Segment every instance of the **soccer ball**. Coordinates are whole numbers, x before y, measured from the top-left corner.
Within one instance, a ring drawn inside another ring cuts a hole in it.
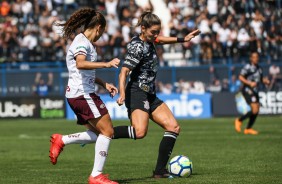
[[[178,155],[178,156],[173,157],[170,161],[168,165],[168,170],[171,175],[179,177],[189,177],[192,173],[193,168],[192,161],[186,156],[182,155]]]

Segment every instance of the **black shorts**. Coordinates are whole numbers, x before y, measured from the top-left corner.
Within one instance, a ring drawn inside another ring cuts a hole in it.
[[[149,114],[150,114],[159,106],[164,102],[155,95],[157,94],[151,94],[144,91],[139,88],[130,88],[132,89],[127,89],[126,92],[125,104],[127,108],[128,112],[128,116],[130,119],[131,115],[131,114],[134,110],[139,109],[148,113]]]
[[[243,89],[242,93],[247,103],[248,104],[255,103],[259,103],[259,97],[258,93],[252,91],[248,91],[248,92],[244,90]]]

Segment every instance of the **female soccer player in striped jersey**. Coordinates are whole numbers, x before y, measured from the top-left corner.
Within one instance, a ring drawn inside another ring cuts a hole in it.
[[[156,53],[155,44],[169,44],[181,42],[188,42],[200,33],[200,31],[196,30],[190,33],[183,38],[159,36],[161,28],[161,22],[158,16],[150,12],[144,12],[139,19],[137,26],[141,26],[141,34],[133,37],[127,47],[127,54],[119,76],[119,85],[120,95],[116,102],[120,105],[125,104],[128,110],[128,115],[131,121],[131,126],[122,126],[114,127],[114,139],[123,138],[141,139],[146,135],[148,128],[149,118],[163,128],[165,132],[162,140],[159,146],[159,152],[156,166],[152,176],[155,178],[168,178],[169,174],[166,168],[167,163],[174,146],[176,139],[180,131],[180,128],[172,113],[166,104],[156,96],[155,83],[156,76],[158,69],[159,61]],[[130,81],[126,84],[126,79],[130,74]]]
[[[246,119],[249,119],[249,121],[245,130],[244,129],[244,134],[257,135],[259,131],[257,131],[252,128],[258,115],[260,106],[259,99],[258,91],[259,89],[259,84],[262,83],[268,85],[270,84],[270,81],[266,78],[263,77],[263,74],[262,69],[259,65],[259,54],[256,52],[252,52],[250,55],[250,63],[246,64],[242,69],[239,76],[239,79],[243,84],[242,90],[241,90],[244,97],[247,103],[250,105],[251,109],[250,111],[235,120],[235,129],[239,134],[241,131],[242,122]]]
[[[102,86],[113,96],[118,92],[117,87],[105,82],[101,79],[96,77],[95,69],[106,68],[118,68],[120,60],[116,58],[108,62],[97,62],[97,53],[95,48],[93,45],[101,36],[105,29],[106,21],[103,15],[93,9],[88,8],[84,8],[74,12],[66,23],[57,25],[63,26],[63,36],[66,38],[70,38],[71,34],[75,33],[78,29],[83,28],[82,32],[76,35],[67,52],[66,61],[69,73],[68,84],[65,95],[70,106],[76,115],[78,124],[83,125],[88,129],[87,131],[68,135],[54,134],[51,136],[50,155],[51,162],[55,165],[57,163],[57,159],[64,146],[70,144],[83,144],[96,142],[95,147],[95,154],[93,170],[88,180],[89,184],[114,184],[118,183],[108,179],[106,175],[102,174],[103,169],[106,159],[111,139],[113,135],[113,126],[108,111],[103,102],[97,94],[95,94],[95,87],[94,83],[98,83]]]

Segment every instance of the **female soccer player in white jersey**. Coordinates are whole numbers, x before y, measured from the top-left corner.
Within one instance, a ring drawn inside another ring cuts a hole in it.
[[[57,164],[57,159],[64,146],[70,144],[83,144],[96,142],[95,147],[95,154],[93,170],[88,180],[89,184],[114,184],[118,183],[108,179],[106,175],[102,174],[103,169],[106,159],[111,139],[113,135],[113,126],[108,111],[103,102],[98,95],[95,94],[95,87],[94,82],[102,86],[113,96],[118,92],[116,87],[100,79],[95,76],[95,70],[102,68],[118,68],[120,60],[116,58],[108,62],[96,62],[97,58],[97,53],[93,44],[95,42],[100,38],[105,29],[106,21],[102,14],[90,8],[84,8],[75,12],[65,24],[57,24],[63,27],[63,36],[68,39],[72,34],[82,27],[84,30],[75,37],[67,52],[66,61],[69,73],[68,84],[65,95],[70,106],[76,115],[78,124],[83,125],[87,128],[87,131],[69,135],[53,134],[51,137],[50,153],[49,157],[53,165]]]

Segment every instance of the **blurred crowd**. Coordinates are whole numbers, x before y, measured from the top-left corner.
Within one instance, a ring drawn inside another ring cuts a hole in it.
[[[173,84],[169,83],[164,83],[160,81],[157,82],[157,92],[165,94],[177,93],[186,94],[202,94],[208,92],[212,93],[225,92],[236,93],[240,91],[242,87],[242,82],[238,78],[238,74],[233,70],[230,79],[226,78],[220,78],[217,73],[217,72],[213,66],[209,66],[209,81],[205,82],[203,81],[192,81],[186,80],[182,78],[178,79],[178,81]],[[268,74],[264,76],[270,80],[270,84],[268,86],[262,85],[259,86],[260,90],[265,91],[282,91],[282,76],[280,71],[280,67],[275,64],[271,64],[269,68]]]
[[[60,28],[54,25],[55,21],[63,22],[77,9],[83,7],[91,7],[103,13],[106,17],[108,23],[107,30],[96,44],[97,51],[99,55],[99,60],[106,60],[116,57],[123,58],[126,45],[134,34],[139,33],[139,29],[135,27],[138,18],[143,11],[151,10],[162,18],[170,19],[162,25],[164,29],[161,34],[166,35],[182,37],[195,28],[199,28],[202,32],[200,36],[187,43],[168,46],[170,47],[158,46],[157,48],[162,66],[167,66],[167,61],[165,55],[167,53],[181,53],[182,59],[195,65],[233,62],[234,63],[242,63],[247,62],[249,51],[258,51],[263,59],[269,63],[278,61],[282,59],[282,37],[281,0],[93,0],[91,1],[83,0],[0,0],[0,62],[10,63],[23,62],[60,61],[64,62],[65,58],[65,51],[72,40],[67,40],[61,39]],[[157,8],[156,4],[168,11],[168,13],[156,13]]]

